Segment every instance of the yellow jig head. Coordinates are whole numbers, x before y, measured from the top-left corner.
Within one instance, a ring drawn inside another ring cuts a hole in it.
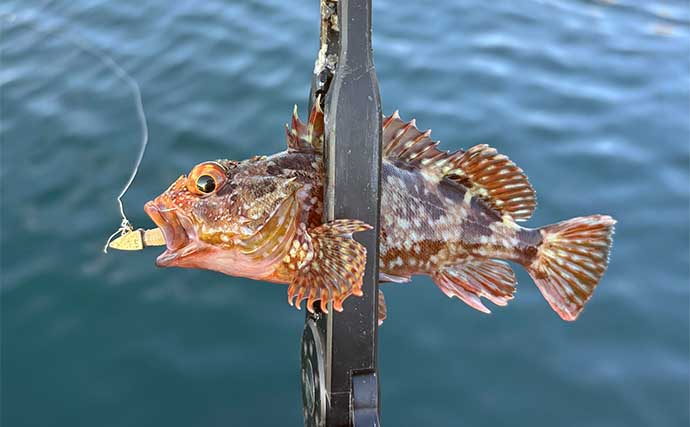
[[[140,229],[128,231],[110,242],[108,246],[113,249],[127,251],[135,251],[142,250],[146,247],[155,246],[161,246],[165,245],[165,240],[161,231],[159,228],[145,230],[140,228]]]

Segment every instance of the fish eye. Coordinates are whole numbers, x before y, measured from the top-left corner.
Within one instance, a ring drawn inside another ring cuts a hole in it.
[[[196,186],[197,190],[203,193],[210,193],[214,191],[216,187],[216,183],[215,178],[209,175],[202,175],[197,178],[196,182]]]
[[[225,182],[227,181],[226,170],[222,165],[216,162],[205,162],[194,167],[187,178],[186,185],[189,192],[201,196],[209,195],[214,192],[222,188]]]

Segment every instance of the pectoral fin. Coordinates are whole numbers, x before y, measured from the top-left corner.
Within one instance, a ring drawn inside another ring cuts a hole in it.
[[[329,301],[333,301],[333,308],[337,311],[343,311],[342,303],[348,296],[353,295],[362,296],[362,279],[366,261],[366,248],[352,238],[352,233],[372,229],[366,223],[356,220],[336,220],[308,230],[305,239],[308,254],[300,264],[288,288],[288,300],[291,305],[296,304],[298,309],[302,300],[307,299],[307,309],[312,313],[315,300],[320,300],[321,311],[327,312],[327,305]]]

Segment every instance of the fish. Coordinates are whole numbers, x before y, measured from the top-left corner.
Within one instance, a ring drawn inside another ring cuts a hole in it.
[[[447,297],[456,297],[479,312],[490,313],[485,301],[504,307],[514,297],[517,283],[510,262],[524,267],[551,308],[566,322],[577,319],[607,269],[616,220],[606,214],[579,217],[532,229],[517,224],[530,219],[537,205],[536,194],[523,170],[507,157],[485,143],[453,152],[441,151],[429,131],[421,131],[414,120],[404,122],[397,111],[382,119],[382,142],[379,281],[404,283],[419,275],[427,275]],[[221,159],[200,163],[174,181],[162,194],[145,204],[144,210],[159,229],[167,249],[155,259],[158,266],[214,270],[228,275],[287,285],[288,302],[298,308],[305,299],[308,311],[333,309],[340,312],[347,297],[362,295],[362,278],[366,262],[366,249],[353,237],[355,233],[374,232],[369,225],[357,219],[341,218],[323,223],[325,166],[323,161],[324,115],[317,101],[305,123],[299,117],[295,105],[290,126],[286,124],[287,150],[268,156],[257,156],[241,161]],[[387,315],[382,292],[378,296],[380,318]]]

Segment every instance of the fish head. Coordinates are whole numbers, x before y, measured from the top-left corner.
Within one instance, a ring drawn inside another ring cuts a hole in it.
[[[223,233],[224,238],[219,242],[215,242],[213,231],[219,228],[219,224],[228,224],[233,222],[232,215],[234,200],[232,180],[238,162],[226,161],[209,161],[197,165],[186,175],[182,175],[176,180],[159,196],[145,204],[144,210],[163,233],[167,249],[156,260],[157,265],[163,267],[173,266],[194,268],[208,262],[207,258],[219,248],[231,251],[233,244],[232,233]]]
[[[260,160],[252,159],[241,162],[222,160],[206,162],[197,165],[186,175],[181,176],[162,194],[145,204],[144,210],[163,233],[167,249],[155,260],[158,266],[208,269],[234,276],[271,280],[275,269],[284,255],[280,250],[282,242],[287,241],[294,233],[295,203],[290,203],[299,186],[291,179],[269,176],[263,173]]]

